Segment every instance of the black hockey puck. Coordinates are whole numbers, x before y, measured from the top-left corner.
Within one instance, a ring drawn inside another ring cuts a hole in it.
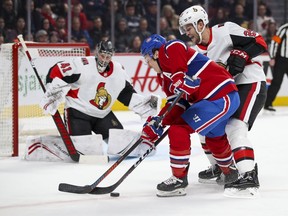
[[[119,197],[120,195],[120,193],[116,192],[111,192],[110,195],[112,197]]]

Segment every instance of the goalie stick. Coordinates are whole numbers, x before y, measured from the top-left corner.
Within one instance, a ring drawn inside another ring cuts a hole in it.
[[[104,191],[102,193],[109,193],[105,191],[112,190],[114,190],[142,161],[148,154],[152,151],[153,147],[150,147],[143,156],[140,157],[135,166],[135,164],[131,167],[117,183],[107,189],[100,189],[96,186],[104,179],[130,154],[143,140],[142,138],[139,138],[124,154],[120,156],[118,160],[103,174],[93,183],[90,185],[80,186],[64,183],[60,183],[58,189],[59,191],[72,193],[83,194],[88,193],[97,194],[101,194],[101,190],[102,191]],[[164,115],[159,116],[159,121],[155,122],[158,126],[166,115],[170,112],[180,99],[182,97],[183,93],[184,92],[180,92],[177,96],[172,103],[163,114]],[[157,146],[158,145],[166,135],[168,130],[166,130],[164,134],[155,142],[155,146],[157,142]]]
[[[69,134],[68,133],[60,114],[58,110],[57,110],[55,114],[52,117],[64,143],[70,156],[73,161],[78,162],[79,162],[80,155],[78,153]],[[18,35],[17,37],[25,53],[25,54],[29,61],[40,84],[41,88],[45,93],[46,89],[40,77],[36,67],[34,63],[27,47],[24,40],[22,35]]]

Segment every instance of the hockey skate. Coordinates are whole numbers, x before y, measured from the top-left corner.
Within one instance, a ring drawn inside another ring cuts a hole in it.
[[[159,197],[167,197],[182,196],[186,195],[186,190],[185,190],[188,185],[188,183],[187,176],[186,176],[182,178],[178,178],[174,176],[171,176],[170,178],[157,185],[157,190],[158,188],[157,195]]]
[[[233,164],[228,167],[229,171],[227,174],[225,174],[222,172],[216,180],[217,184],[220,185],[225,185],[229,183],[231,183],[237,180],[239,176],[238,170],[237,169],[234,164]]]
[[[215,166],[212,166],[210,167],[206,170],[199,172],[198,177],[199,178],[198,181],[199,183],[210,184],[216,184],[216,179],[220,176],[222,172],[218,165],[216,163]]]
[[[257,164],[256,164],[254,169],[251,171],[245,173],[241,176],[234,182],[226,184],[225,183],[224,190],[224,196],[236,198],[256,198],[258,195],[258,190],[260,186],[258,178],[258,175]]]
[[[264,106],[264,110],[271,112],[276,112],[276,109],[272,106]]]

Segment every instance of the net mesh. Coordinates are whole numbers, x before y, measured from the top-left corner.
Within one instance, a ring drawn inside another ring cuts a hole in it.
[[[11,43],[12,44],[2,44],[0,52],[0,136],[0,156],[10,156],[14,154],[15,149],[15,145],[19,145],[13,139],[13,135],[16,133],[20,142],[25,142],[26,137],[29,135],[54,134],[59,134],[51,117],[51,116],[44,115],[42,110],[39,106],[39,102],[43,95],[43,92],[36,76],[28,60],[23,52],[21,47]],[[60,44],[30,44],[26,43],[32,58],[36,65],[37,70],[44,84],[49,68],[59,61],[72,58],[71,57],[90,55],[89,49],[86,45]],[[19,106],[13,108],[13,97],[17,97],[19,102]],[[13,73],[18,74],[18,83],[15,85],[16,80],[13,79]],[[17,122],[20,125],[14,125],[13,119],[17,118]],[[60,108],[60,114],[63,109],[63,104]],[[17,89],[13,90],[13,82]],[[17,49],[16,50],[13,55],[13,49]]]

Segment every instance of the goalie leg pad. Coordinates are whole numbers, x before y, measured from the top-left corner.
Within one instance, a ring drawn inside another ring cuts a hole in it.
[[[70,157],[64,144],[60,136],[29,136],[26,140],[26,149],[24,159],[30,161],[41,161],[62,162],[74,162]],[[75,147],[82,156],[86,154],[87,155],[94,155],[103,156],[102,141],[102,135],[88,135],[86,136],[77,136],[71,137]]]
[[[109,134],[108,145],[107,154],[114,155],[121,155],[132,145],[139,139],[141,134],[138,132],[133,131],[129,130],[121,129],[109,129]],[[136,149],[128,156],[138,156],[133,153]]]

